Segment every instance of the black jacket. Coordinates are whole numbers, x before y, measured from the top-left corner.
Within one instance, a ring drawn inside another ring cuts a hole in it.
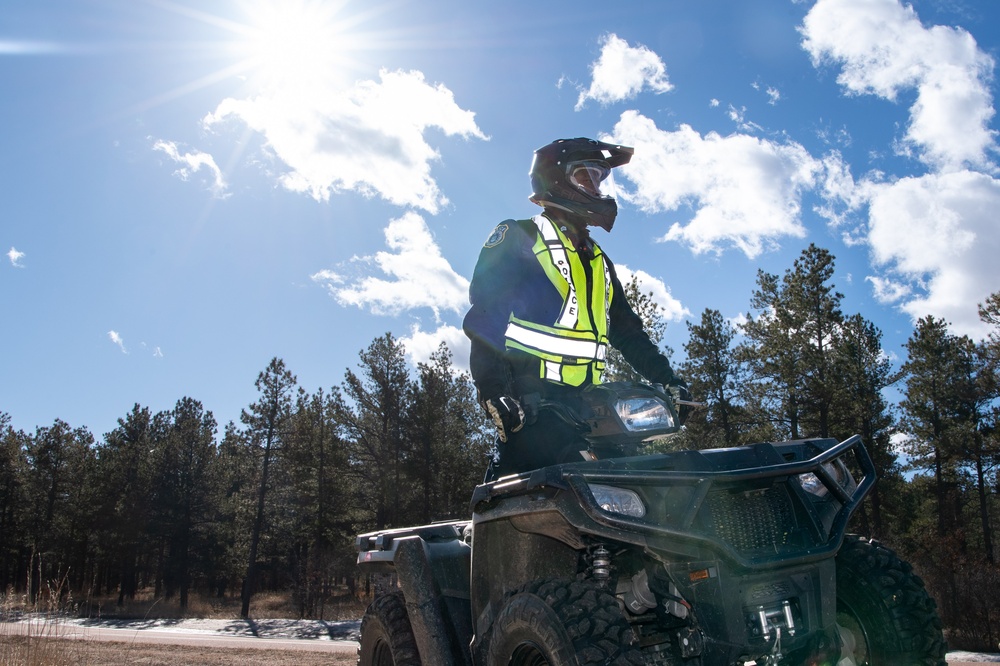
[[[505,350],[505,332],[512,312],[520,319],[551,326],[556,320],[563,305],[563,299],[550,281],[532,250],[539,233],[534,221],[528,220],[506,220],[496,227],[481,251],[470,286],[471,307],[464,320],[463,329],[471,341],[470,370],[481,400],[503,395],[521,396],[534,391],[546,396],[565,389],[539,378],[539,358],[517,350]],[[609,341],[638,372],[651,382],[673,386],[677,381],[668,360],[652,342],[644,330],[642,321],[629,305],[612,263],[605,255],[613,289],[608,335]],[[563,229],[577,247],[567,248],[571,252],[592,252],[594,244],[587,230]]]

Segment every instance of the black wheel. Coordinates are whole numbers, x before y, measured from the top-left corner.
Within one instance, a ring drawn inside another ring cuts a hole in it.
[[[945,666],[946,645],[942,633],[942,626],[934,601],[927,592],[921,579],[913,573],[911,566],[888,548],[877,542],[849,534],[836,558],[837,592],[837,621],[844,644],[843,655],[859,666]]]
[[[624,618],[614,597],[606,591],[587,581],[554,578],[535,581],[523,587],[507,599],[492,628],[487,661],[487,666],[640,666],[644,663],[630,626]]]
[[[378,597],[369,606],[361,623],[361,638],[358,653],[358,666],[422,666],[411,626],[408,618],[402,593],[396,592]]]

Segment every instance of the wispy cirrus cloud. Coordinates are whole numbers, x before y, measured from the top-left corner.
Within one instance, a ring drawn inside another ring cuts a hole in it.
[[[114,344],[119,347],[122,353],[129,354],[125,346],[124,341],[121,335],[116,331],[112,329],[107,332],[108,339]]]
[[[177,143],[164,140],[156,140],[153,145],[153,149],[164,153],[176,163],[180,165],[174,173],[184,181],[189,181],[193,174],[197,173],[203,169],[207,170],[209,177],[207,184],[208,188],[216,197],[223,198],[228,197],[227,184],[222,172],[211,155],[200,151],[182,152]]]

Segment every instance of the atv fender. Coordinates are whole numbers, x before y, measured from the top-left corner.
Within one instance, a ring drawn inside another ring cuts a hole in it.
[[[433,531],[423,528],[358,537],[359,566],[370,571],[395,572],[422,663],[446,666],[472,666],[468,648],[472,634],[469,601],[470,547],[462,538],[442,538],[437,525]]]

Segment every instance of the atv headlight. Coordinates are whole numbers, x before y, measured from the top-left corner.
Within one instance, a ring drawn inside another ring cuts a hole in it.
[[[615,406],[620,419],[627,429],[632,432],[637,432],[673,428],[675,423],[670,411],[662,400],[654,397],[641,396],[643,397],[625,398],[618,400]]]
[[[589,484],[589,488],[594,497],[596,502],[603,510],[633,517],[640,518],[645,515],[646,509],[639,495],[633,491],[615,487],[596,484]]]
[[[825,463],[822,466],[829,474],[836,484],[845,489],[850,483],[851,479],[850,474],[843,462],[838,459],[833,461]],[[818,476],[811,472],[797,476],[803,489],[812,494],[818,497],[825,497],[829,491]]]

